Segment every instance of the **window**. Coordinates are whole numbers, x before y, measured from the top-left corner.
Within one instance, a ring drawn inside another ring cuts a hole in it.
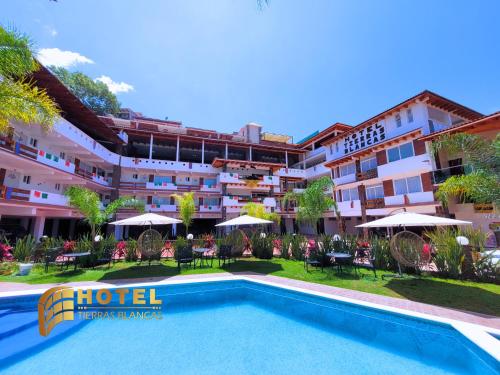
[[[136,180],[138,179],[138,174],[133,174],[132,177],[135,181]]]
[[[396,124],[396,125],[398,128],[402,126],[401,116],[402,115],[398,114],[395,116]]]
[[[23,183],[28,184],[30,184],[31,180],[31,176],[27,175],[23,176]]]
[[[330,145],[330,154],[333,154],[333,145]]]
[[[359,198],[358,189],[356,188],[349,188],[351,189],[346,189],[342,190],[342,201],[347,201],[358,200]]]
[[[400,195],[412,193],[421,192],[422,190],[421,180],[419,176],[412,177],[394,180],[394,189],[396,195]]]
[[[377,168],[377,162],[376,157],[372,157],[372,158],[362,160],[361,163],[361,171],[364,172]]]
[[[61,187],[59,183],[56,183],[55,185],[55,189],[59,191]]]
[[[355,164],[353,163],[345,165],[344,165],[340,167],[340,176],[345,176],[353,174],[355,174],[355,169],[356,171]]]
[[[410,157],[414,156],[413,144],[414,143],[410,142],[395,147],[387,150],[388,161],[391,162]]]
[[[61,159],[65,160],[65,153],[64,152],[60,152],[60,155],[59,155]]]
[[[407,119],[409,123],[412,123],[414,120],[412,111],[409,107],[409,110],[408,108],[406,112],[407,116]]]
[[[383,198],[384,196],[383,185],[373,185],[371,186],[367,186],[366,189],[366,198],[370,200],[371,199]]]
[[[335,144],[335,148],[337,153],[339,152],[339,144],[337,141]]]
[[[30,146],[34,147],[35,149],[37,146],[38,142],[36,138],[30,138],[29,142]]]

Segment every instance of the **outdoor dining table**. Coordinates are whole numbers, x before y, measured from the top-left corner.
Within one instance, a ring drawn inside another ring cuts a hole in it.
[[[90,252],[82,252],[78,253],[70,253],[62,254],[63,259],[64,258],[68,258],[68,262],[70,258],[73,258],[74,270],[78,269],[77,268],[77,265],[79,261],[79,258],[87,256],[91,254]]]
[[[352,257],[352,255],[348,253],[338,252],[328,252],[330,253],[326,253],[326,256],[335,260],[335,264],[337,265],[337,270],[341,272],[343,271],[342,266],[342,264],[346,264]],[[336,261],[339,260],[338,262]]]
[[[194,267],[195,269],[196,267],[196,259],[200,259],[200,268],[204,267],[203,266],[203,259],[205,259],[205,263],[207,267],[209,267],[208,258],[209,257],[204,257],[204,254],[211,249],[207,248],[195,248],[194,250],[193,248]]]

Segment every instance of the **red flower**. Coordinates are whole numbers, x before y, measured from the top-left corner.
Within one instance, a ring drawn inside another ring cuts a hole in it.
[[[121,256],[125,255],[126,249],[127,249],[127,245],[126,241],[119,241],[116,245],[115,251],[116,249],[116,254],[121,257]]]
[[[65,241],[63,247],[64,245],[64,250],[68,252],[72,252],[75,249],[76,243],[75,241]]]
[[[13,257],[11,252],[12,248],[12,247],[7,244],[0,244],[0,260],[6,260],[8,261],[13,260]]]

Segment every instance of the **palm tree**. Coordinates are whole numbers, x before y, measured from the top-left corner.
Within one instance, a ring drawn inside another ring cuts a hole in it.
[[[18,121],[27,124],[37,124],[48,130],[54,123],[59,113],[59,109],[47,94],[45,90],[39,88],[31,81],[25,78],[39,69],[39,65],[33,56],[33,44],[27,36],[14,30],[6,30],[0,26],[0,133],[8,133],[9,121]]]
[[[457,198],[462,201],[471,200],[476,203],[494,203],[497,208],[500,204],[500,135],[497,135],[495,139],[491,142],[477,135],[461,133],[450,135],[444,135],[440,137],[433,143],[432,147],[435,152],[444,150],[451,155],[461,155],[463,164],[472,168],[472,172],[468,174],[452,176],[440,185],[436,193],[437,197],[445,207],[451,198]]]
[[[293,192],[287,192],[284,197],[284,203],[286,204],[290,201],[296,201],[298,205],[297,210],[297,220],[303,222],[309,223],[313,228],[316,233],[317,224],[325,212],[332,207],[337,208],[336,203],[330,195],[325,192],[334,186],[334,184],[330,177],[325,176],[311,183],[304,191],[299,193]]]
[[[265,208],[263,204],[253,202],[249,202],[244,206],[242,207],[241,212],[242,214],[246,214],[260,219],[269,220],[279,224],[281,220],[281,216],[274,212],[268,213]]]
[[[183,222],[186,228],[186,236],[188,233],[188,229],[192,222],[194,214],[196,210],[194,199],[194,192],[187,192],[180,195],[175,193],[173,196],[176,200],[179,206],[179,215]]]
[[[125,207],[134,208],[141,212],[144,212],[144,202],[143,202],[131,197],[121,197],[108,204],[103,210],[101,207],[101,202],[97,193],[84,187],[76,186],[70,186],[65,192],[71,206],[79,210],[84,217],[86,222],[90,225],[92,239],[95,240],[96,235],[100,234],[101,226],[111,219],[112,216],[121,208]]]

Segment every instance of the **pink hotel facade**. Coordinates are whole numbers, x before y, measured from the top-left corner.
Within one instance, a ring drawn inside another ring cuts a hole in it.
[[[399,209],[429,214],[447,214],[460,218],[466,217],[485,230],[490,230],[499,222],[487,207],[452,203],[446,211],[434,197],[434,190],[447,176],[467,172],[459,158],[433,154],[429,146],[435,134],[452,131],[470,131],[493,137],[500,127],[500,114],[484,115],[429,91],[425,91],[355,126],[337,123],[294,144],[288,136],[265,133],[260,125],[251,122],[232,134],[184,126],[179,122],[147,118],[130,110],[123,110],[119,117],[99,117],[85,107],[47,69],[43,68],[32,77],[60,106],[62,114],[51,131],[45,133],[37,126],[13,123],[8,134],[0,136],[0,225],[19,225],[39,238],[42,234],[74,237],[78,231],[79,212],[68,206],[64,191],[69,184],[85,186],[99,193],[104,205],[121,195],[131,195],[146,202],[146,210],[175,217],[179,214],[172,194],[188,191],[194,192],[197,209],[193,229],[198,232],[211,232],[216,222],[239,215],[241,208],[249,201],[262,203],[268,210],[282,215],[281,231],[310,233],[312,229],[296,223],[294,205],[285,206],[282,201],[285,192],[294,189],[302,189],[310,182],[322,176],[330,176],[335,184],[333,193],[348,232],[357,233],[356,224],[387,215]],[[339,232],[335,212],[331,210],[325,213],[319,230],[332,234]],[[129,229],[115,228],[117,237],[127,236]],[[117,216],[123,218],[134,214],[124,209]]]

